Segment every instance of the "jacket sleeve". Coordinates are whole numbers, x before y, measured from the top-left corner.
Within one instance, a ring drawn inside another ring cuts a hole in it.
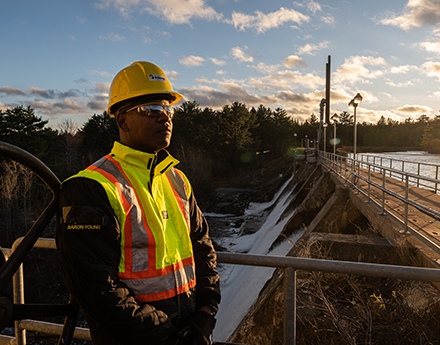
[[[174,336],[175,329],[167,315],[161,311],[137,300],[132,291],[118,278],[118,268],[121,254],[120,243],[120,228],[116,217],[111,207],[104,189],[98,182],[84,178],[74,178],[64,183],[61,192],[56,237],[63,275],[67,288],[86,313],[99,322],[104,329],[124,344],[141,344],[150,341],[161,343]]]
[[[219,276],[216,268],[217,258],[211,238],[209,236],[209,227],[205,218],[198,206],[193,191],[189,199],[190,207],[191,235],[191,239],[193,246],[194,255],[196,267],[196,294],[197,298],[196,307],[198,309],[202,307],[211,305],[217,308],[220,300]]]

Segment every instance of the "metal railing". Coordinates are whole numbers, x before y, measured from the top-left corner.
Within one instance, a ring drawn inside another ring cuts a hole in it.
[[[0,344],[26,345],[26,330],[42,332],[55,335],[61,335],[63,332],[63,325],[59,324],[28,319],[23,320],[14,321],[15,331],[15,338],[7,335],[0,335]],[[25,304],[24,289],[24,276],[23,263],[18,268],[17,272],[13,276],[12,282],[13,294],[13,300],[15,304]],[[56,246],[55,239],[51,238],[38,238],[33,247],[36,248],[57,249]],[[90,331],[86,328],[76,327],[73,336],[78,339],[91,340]],[[16,249],[22,241],[24,237],[20,237],[13,242],[12,249],[2,248],[8,259]]]
[[[440,270],[437,269],[377,264],[304,258],[273,256],[237,253],[217,252],[218,263],[266,267],[272,267],[284,269],[283,293],[284,297],[284,318],[283,345],[294,345],[296,341],[296,290],[297,286],[296,275],[297,270],[327,272],[375,277],[412,280],[431,282],[440,282]],[[0,334],[0,344],[26,345],[25,330],[38,331],[58,335],[62,334],[63,325],[59,324],[28,319],[16,321],[16,338]],[[23,270],[22,266],[13,278],[14,303],[24,303],[24,287]],[[50,238],[39,238],[34,247],[56,249],[55,240]],[[90,340],[90,331],[86,328],[76,327],[74,334],[74,338]],[[20,242],[21,238],[16,240],[16,245]],[[6,252],[12,252],[14,248],[12,248]]]
[[[328,272],[344,274],[351,274],[364,276],[432,282],[436,282],[440,281],[440,270],[436,269],[413,267],[378,264],[317,259],[273,256],[219,252],[217,254],[219,263],[223,263],[256,266],[267,267],[275,267],[284,269],[284,281],[283,285],[284,303],[284,312],[283,345],[294,345],[296,342],[296,270]]]
[[[320,151],[319,156],[319,160],[324,168],[334,173],[348,185],[367,198],[369,202],[376,203],[381,209],[381,213],[385,215],[389,215],[402,225],[402,232],[412,234],[436,252],[440,253],[440,241],[436,238],[425,232],[417,229],[409,224],[409,207],[421,212],[425,215],[429,217],[431,223],[440,220],[440,213],[436,210],[430,207],[410,199],[410,186],[418,186],[436,193],[440,180],[428,176],[424,176],[384,166],[383,161],[379,164],[355,159],[348,157]],[[387,196],[395,199],[404,204],[404,215],[399,215],[393,210],[387,210],[385,202]],[[402,193],[398,193],[387,186],[390,182],[387,177],[397,180],[403,181],[403,186]],[[372,193],[372,187],[376,190],[380,191],[380,197],[373,198]],[[362,181],[368,186],[362,188]],[[378,173],[380,177],[378,180]]]
[[[379,171],[380,168],[387,168],[390,174],[390,177],[399,178],[403,181],[406,173],[410,173],[411,175],[409,183],[415,185],[415,186],[432,190],[436,193],[439,191],[438,182],[440,166],[435,164],[419,162],[408,161],[380,156],[361,154],[357,154],[357,157],[360,162],[361,167],[364,162],[369,165],[370,161],[374,167],[379,166],[375,171]]]

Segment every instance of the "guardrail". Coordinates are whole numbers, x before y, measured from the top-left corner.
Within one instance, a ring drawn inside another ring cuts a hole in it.
[[[284,301],[284,318],[283,345],[296,345],[296,270],[328,272],[376,277],[434,282],[440,282],[440,270],[437,269],[377,264],[317,259],[260,255],[236,253],[217,252],[218,263],[266,267],[272,267],[284,269],[284,281],[283,285]],[[39,331],[60,336],[63,326],[59,324],[28,319],[16,321],[16,338],[0,334],[0,344],[26,345],[25,330]],[[24,303],[24,280],[22,266],[13,278],[14,303]],[[55,240],[51,238],[39,238],[34,247],[56,249]],[[90,340],[90,331],[86,328],[76,327],[73,336],[74,338]],[[13,248],[5,251],[11,253],[23,238],[17,239]],[[216,343],[226,345],[227,343]]]
[[[63,332],[63,325],[59,324],[34,320],[26,319],[22,320],[14,321],[15,331],[15,338],[7,335],[0,335],[0,344],[3,345],[9,344],[14,345],[26,345],[26,330],[37,331],[55,335],[61,335]],[[25,304],[24,291],[24,276],[23,263],[18,268],[12,279],[13,297],[14,304]],[[33,246],[35,248],[56,249],[55,239],[51,238],[38,238]],[[91,340],[90,331],[85,328],[76,327],[73,336],[75,338],[87,340]],[[18,247],[24,238],[23,236],[14,241],[11,249],[6,248],[2,248],[8,260],[12,254]]]
[[[357,154],[358,159],[363,165],[364,159],[367,164],[371,162],[375,166],[389,169],[390,177],[401,178],[403,180],[405,173],[410,173],[411,177],[409,183],[421,188],[433,189],[436,194],[439,191],[438,186],[438,182],[440,166],[435,164],[408,161],[380,156],[361,154]],[[427,184],[423,183],[425,182],[430,182]]]
[[[398,222],[402,224],[403,232],[409,232],[435,251],[440,253],[440,241],[426,233],[417,230],[409,225],[409,206],[431,218],[432,222],[440,220],[440,213],[432,208],[410,199],[409,194],[410,185],[423,188],[431,191],[437,194],[437,186],[440,182],[440,180],[428,176],[424,176],[394,168],[390,168],[383,165],[383,160],[378,164],[362,160],[353,159],[353,158],[320,151],[319,154],[319,160],[323,167],[339,176],[345,183],[367,198],[369,202],[376,203],[381,209],[381,214],[386,214],[392,217]],[[387,195],[398,200],[406,205],[403,217],[401,217],[391,210],[386,210],[385,201]],[[403,194],[399,194],[387,187],[387,176],[404,182]],[[371,187],[381,191],[381,197],[374,199],[371,193]],[[380,184],[377,181],[373,181],[373,173],[378,173],[381,175]],[[362,189],[360,181],[366,182],[367,186],[366,190]],[[404,162],[401,166],[407,165],[411,162]],[[419,163],[419,169],[423,163]]]

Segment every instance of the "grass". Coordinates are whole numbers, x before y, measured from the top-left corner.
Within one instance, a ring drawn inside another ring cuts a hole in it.
[[[395,279],[376,278],[316,272],[309,272],[299,275],[297,295],[298,300],[297,317],[297,344],[327,344],[331,345],[358,344],[374,345],[381,344],[440,344],[440,292],[429,283],[414,281],[407,281]],[[408,260],[404,250],[400,250],[400,255],[393,254],[393,260],[390,264],[406,264],[414,259]],[[315,254],[318,250],[309,243],[300,256],[310,257],[312,250]],[[320,253],[321,257],[331,258],[331,250],[327,249],[325,253]]]

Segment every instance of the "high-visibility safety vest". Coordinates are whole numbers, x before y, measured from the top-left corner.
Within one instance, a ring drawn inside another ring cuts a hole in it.
[[[185,175],[173,167],[179,162],[169,155],[159,163],[155,165],[156,155],[135,150],[116,142],[111,152],[73,177],[86,177],[97,181],[103,186],[120,225],[121,235],[121,256],[119,266],[119,277],[135,294],[140,301],[146,302],[162,300],[184,293],[196,285],[195,268],[192,245],[190,237],[189,198],[191,194],[191,188]]]

